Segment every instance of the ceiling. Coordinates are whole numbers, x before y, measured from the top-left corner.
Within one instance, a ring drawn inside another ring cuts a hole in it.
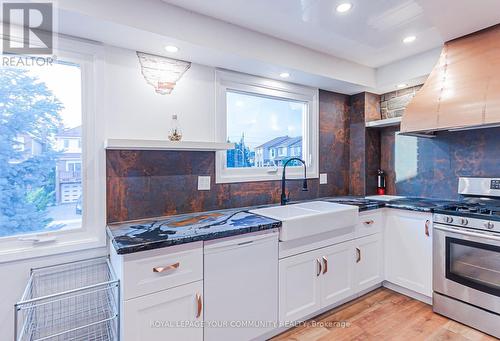
[[[500,23],[500,0],[494,0],[307,0],[161,0],[167,3],[195,12],[278,38],[318,51],[371,67],[379,67],[439,46],[445,41]],[[348,1],[354,5],[348,13],[340,14],[335,11],[337,4]],[[410,44],[403,44],[402,39],[409,35],[416,35],[416,41]]]

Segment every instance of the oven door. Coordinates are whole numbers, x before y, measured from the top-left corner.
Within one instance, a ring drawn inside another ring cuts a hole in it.
[[[458,228],[452,228],[446,225],[434,224],[433,255],[433,290],[439,293],[488,310],[500,314],[500,237]]]

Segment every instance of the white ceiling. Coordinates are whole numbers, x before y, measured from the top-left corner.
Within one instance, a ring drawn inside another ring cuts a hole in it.
[[[500,0],[346,0],[353,4],[352,10],[344,14],[337,13],[334,8],[344,0],[177,0],[161,0],[167,3],[195,12],[294,43],[305,47],[371,67],[378,67],[428,50],[440,46],[445,41],[500,23]],[[415,35],[418,39],[410,45],[403,44],[402,39],[408,35]]]

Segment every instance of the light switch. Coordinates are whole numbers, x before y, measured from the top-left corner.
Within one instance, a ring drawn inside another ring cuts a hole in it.
[[[210,190],[210,186],[211,178],[210,176],[198,176],[198,190]]]
[[[319,179],[320,184],[327,184],[327,173],[321,173]]]

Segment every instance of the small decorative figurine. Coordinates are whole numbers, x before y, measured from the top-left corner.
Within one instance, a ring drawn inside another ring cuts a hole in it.
[[[180,141],[182,138],[182,132],[179,126],[178,118],[177,114],[173,114],[175,115],[172,115],[171,125],[170,132],[168,136],[169,140],[172,141]]]

